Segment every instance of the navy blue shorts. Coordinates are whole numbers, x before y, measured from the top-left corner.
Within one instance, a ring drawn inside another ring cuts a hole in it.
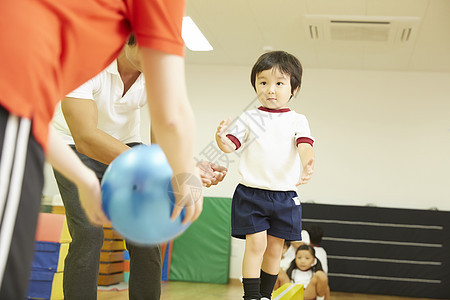
[[[267,234],[276,237],[291,241],[301,240],[301,232],[302,228],[301,223],[302,208],[296,191],[274,191],[248,187],[240,184],[237,187],[233,196],[231,217],[232,233],[233,237],[244,239],[247,234],[251,234],[267,230]]]

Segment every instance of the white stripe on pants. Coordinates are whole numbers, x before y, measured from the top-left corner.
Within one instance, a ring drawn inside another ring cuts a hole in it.
[[[0,234],[0,287],[3,280],[4,271],[6,266],[8,256],[19,204],[26,158],[29,137],[30,133],[31,121],[28,119],[20,119],[16,116],[10,115],[8,119],[5,132],[5,136],[0,164],[0,219],[1,223]]]

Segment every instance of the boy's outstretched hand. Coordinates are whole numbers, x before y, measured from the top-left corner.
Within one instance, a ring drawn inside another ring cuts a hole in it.
[[[218,146],[223,152],[228,153],[232,152],[237,149],[236,148],[236,147],[232,141],[227,137],[226,136],[228,129],[229,126],[231,122],[231,118],[226,119],[228,120],[223,120],[219,125],[216,132],[216,142]]]
[[[312,176],[314,171],[314,158],[311,158],[306,165],[304,165],[301,176],[300,180],[297,184],[297,186],[308,183]]]
[[[222,141],[222,142],[226,143],[226,138],[225,136],[227,132],[228,128],[230,124],[231,120],[229,117],[227,120],[222,120],[218,127],[217,126],[216,136],[220,138]]]

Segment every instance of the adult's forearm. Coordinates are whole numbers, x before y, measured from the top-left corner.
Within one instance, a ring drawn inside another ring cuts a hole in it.
[[[53,168],[75,184],[77,186],[80,202],[90,222],[96,225],[106,224],[108,221],[101,207],[101,197],[100,184],[97,177],[94,172],[84,165],[72,149],[62,141],[57,132],[50,126],[48,144],[46,156],[47,161],[51,164]]]
[[[56,131],[51,125],[49,131],[48,145],[46,155],[46,159],[52,166],[55,169],[70,180],[77,184],[82,183],[86,177],[85,175],[90,171],[80,160],[68,145],[65,144]]]
[[[195,127],[194,116],[187,95],[184,71],[184,59],[181,57],[146,48],[141,49],[144,72],[146,79],[146,88],[150,114],[152,122],[152,132],[161,147],[165,153],[170,164],[173,170],[174,174],[190,173],[194,171],[195,165],[194,154],[195,132]]]
[[[170,164],[173,170],[174,174],[180,174],[192,171],[195,166],[194,154],[195,132],[195,121],[190,107],[183,107],[185,108],[180,108],[175,112],[173,112],[171,118],[163,118],[159,117],[157,121],[152,122],[152,132],[155,138],[165,153]],[[152,121],[154,117],[152,114]]]
[[[77,151],[91,158],[108,165],[118,156],[122,153],[130,149],[130,147],[108,134],[101,130],[97,129],[90,133],[79,137],[74,137],[76,147]]]

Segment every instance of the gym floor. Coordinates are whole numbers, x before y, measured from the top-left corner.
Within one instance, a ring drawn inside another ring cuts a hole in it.
[[[189,300],[193,299],[198,300],[235,300],[242,299],[242,288],[240,282],[233,282],[227,285],[221,284],[200,283],[173,281],[172,281],[162,283],[162,291],[161,300]],[[331,300],[404,300],[434,300],[430,298],[415,298],[392,296],[373,295],[335,292],[331,291]],[[128,299],[128,293],[127,289],[122,291],[98,291],[98,300],[124,300]]]

